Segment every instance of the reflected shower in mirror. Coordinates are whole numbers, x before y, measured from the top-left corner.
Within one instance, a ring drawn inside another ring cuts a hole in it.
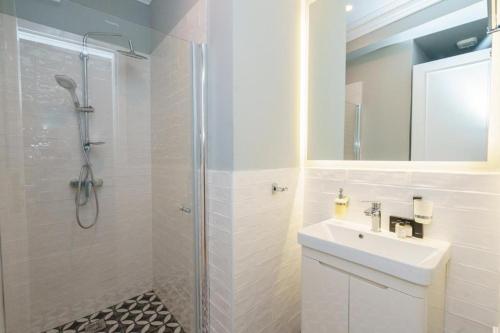
[[[446,1],[438,0],[427,2],[407,1],[397,5],[390,1],[380,0],[349,0],[346,4],[341,1],[317,0],[309,4],[308,82],[308,160],[430,161],[483,161],[487,160],[491,62],[491,38],[487,33],[487,1]]]

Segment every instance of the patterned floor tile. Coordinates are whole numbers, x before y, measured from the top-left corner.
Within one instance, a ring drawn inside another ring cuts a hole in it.
[[[105,323],[105,327],[96,331],[99,333],[121,333],[121,328],[115,316],[113,308],[109,308],[93,314],[66,324],[58,328],[61,333],[87,333],[87,326],[91,324],[95,324],[101,320]]]
[[[153,333],[183,333],[185,332],[178,322],[170,322]]]
[[[155,293],[151,291],[121,303],[115,306],[115,311],[119,322],[124,332],[125,333],[146,333],[157,332],[161,329],[165,332],[169,332],[165,327],[165,325],[175,325],[180,326],[175,320],[172,315]]]
[[[105,322],[105,327],[97,331],[99,333],[185,333],[182,328],[155,293],[151,291],[125,301],[114,306],[80,319],[42,333],[89,333],[86,331],[88,324],[93,324],[101,320]]]

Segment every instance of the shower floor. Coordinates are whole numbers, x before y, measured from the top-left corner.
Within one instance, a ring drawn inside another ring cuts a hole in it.
[[[184,333],[183,329],[153,290],[141,295],[137,296],[93,314],[65,324],[53,329],[43,332],[44,333]],[[93,326],[99,326],[101,323],[106,328],[89,329]]]

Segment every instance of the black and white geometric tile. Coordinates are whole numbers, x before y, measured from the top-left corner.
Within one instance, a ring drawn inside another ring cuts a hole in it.
[[[159,298],[154,291],[150,291],[106,309],[47,331],[42,333],[184,333],[183,329]],[[88,330],[93,325],[95,329]]]

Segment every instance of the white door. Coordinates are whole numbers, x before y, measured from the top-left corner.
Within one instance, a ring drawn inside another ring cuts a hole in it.
[[[488,49],[413,66],[412,139],[412,160],[419,161],[485,161],[487,157],[488,122],[490,111],[491,61],[490,50]]]
[[[350,281],[349,316],[349,333],[426,333],[426,328],[425,303],[423,299],[417,298],[378,284],[359,278],[351,276]]]
[[[334,268],[307,257],[302,257],[302,333],[349,333],[349,308],[348,304],[349,300],[349,275]]]

